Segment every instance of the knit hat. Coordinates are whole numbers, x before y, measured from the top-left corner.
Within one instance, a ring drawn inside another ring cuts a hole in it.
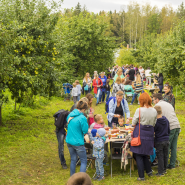
[[[91,132],[93,137],[95,137],[97,132],[97,129],[92,129]]]
[[[103,137],[106,133],[105,129],[103,128],[101,128],[97,130],[97,133],[101,136],[99,137]]]

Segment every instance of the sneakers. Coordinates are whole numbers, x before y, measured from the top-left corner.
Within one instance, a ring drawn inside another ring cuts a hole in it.
[[[157,173],[156,176],[161,177],[159,176],[164,176],[164,173],[161,174]]]
[[[165,170],[162,172],[165,174],[167,174],[167,171]]]
[[[131,103],[128,105],[133,105],[133,103]]]
[[[68,168],[66,164],[62,164],[62,168],[65,169],[67,169]]]
[[[101,176],[96,176],[92,179],[94,180],[98,180],[100,177]]]
[[[148,173],[149,178],[150,177],[154,175],[153,174],[152,171]]]
[[[96,180],[100,181],[105,179],[104,175],[103,177],[101,176]]]
[[[145,181],[145,178],[139,178],[141,177],[137,178],[138,181]]]
[[[169,165],[168,167],[167,165],[167,169],[171,169],[169,170],[176,168],[174,167],[173,167]]]

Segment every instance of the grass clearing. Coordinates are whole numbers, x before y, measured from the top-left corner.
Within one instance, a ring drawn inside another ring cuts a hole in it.
[[[49,100],[41,97],[37,97],[37,102],[34,109],[27,107],[21,107],[20,112],[14,111],[14,102],[12,101],[3,106],[3,126],[0,127],[0,165],[1,163],[0,172],[0,184],[3,185],[25,184],[52,185],[61,185],[66,183],[70,173],[69,167],[70,163],[70,158],[66,143],[65,146],[65,156],[68,167],[67,171],[62,169],[58,156],[58,148],[55,130],[53,114],[60,109],[70,109],[73,104],[72,100],[64,102],[61,98],[53,98]],[[185,139],[184,125],[185,119],[184,115],[185,111],[185,103],[182,98],[178,97],[176,101],[176,112],[181,125],[181,132],[178,141],[178,152],[177,157],[180,162],[180,166],[175,169],[171,170],[163,177],[146,177],[146,182],[137,182],[137,170],[135,166],[135,172],[132,172],[132,178],[129,177],[129,166],[128,164],[126,172],[120,169],[120,160],[113,160],[113,176],[112,180],[109,173],[105,180],[100,182],[94,181],[93,184],[107,184],[105,185],[113,184],[117,185],[122,184],[161,184],[185,184],[185,145],[184,147]],[[104,119],[107,122],[105,111],[105,104],[95,106],[95,98],[93,104],[96,113],[102,114]],[[129,106],[132,117],[138,105],[136,104],[131,106]],[[92,177],[96,169],[91,169],[86,172]],[[109,172],[110,165],[104,168]],[[153,170],[157,173],[157,170],[156,166]],[[80,168],[79,165],[76,170],[78,172]]]

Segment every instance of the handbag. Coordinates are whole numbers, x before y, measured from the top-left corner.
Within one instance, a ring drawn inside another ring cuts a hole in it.
[[[140,134],[140,107],[139,109],[139,133],[138,137],[132,139],[131,142],[131,146],[140,146],[141,145]]]
[[[85,91],[88,91],[89,88],[87,84],[84,88]]]

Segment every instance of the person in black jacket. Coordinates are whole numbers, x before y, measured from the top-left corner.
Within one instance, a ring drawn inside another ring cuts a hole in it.
[[[158,160],[158,173],[155,175],[159,176],[163,176],[166,172],[168,161],[168,156],[169,138],[170,130],[169,123],[168,119],[164,116],[162,116],[162,110],[161,106],[155,106],[154,108],[156,109],[157,113],[157,120],[156,124],[154,128],[155,134],[155,140],[156,152]]]
[[[110,90],[111,88],[109,84],[110,80],[108,79],[107,79],[105,87],[106,92],[107,96],[106,98],[106,102],[108,102],[110,94]]]
[[[163,85],[163,74],[161,73],[159,73],[158,81],[159,89],[160,89],[159,93],[162,93]]]

